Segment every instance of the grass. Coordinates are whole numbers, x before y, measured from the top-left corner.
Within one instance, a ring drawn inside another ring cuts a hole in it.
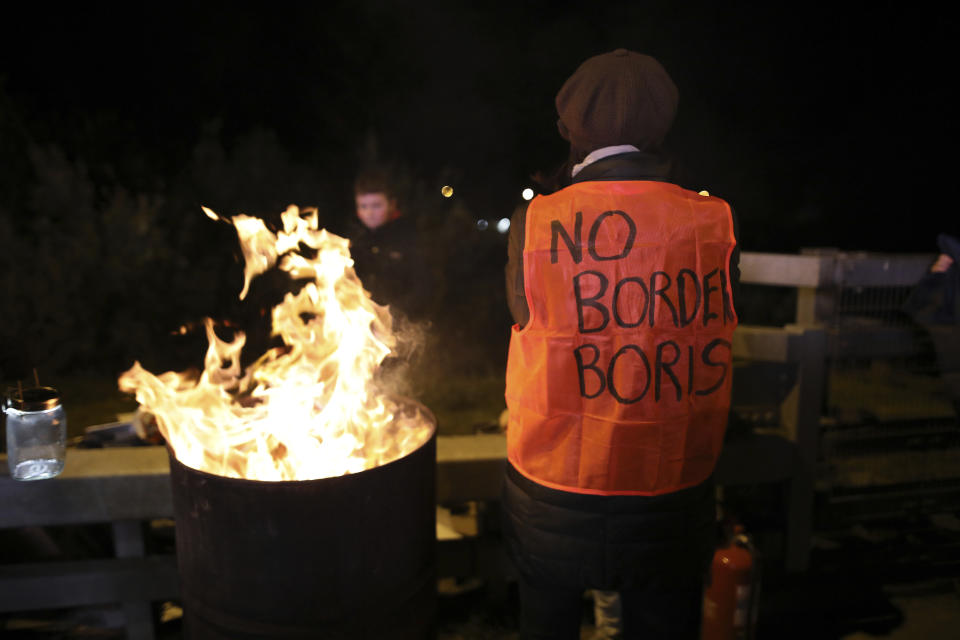
[[[58,389],[67,415],[67,438],[83,435],[85,427],[117,421],[117,414],[134,411],[138,405],[134,398],[118,390],[116,377],[105,374],[90,373],[85,375],[58,376],[40,380],[41,384]],[[6,381],[3,385],[4,390],[16,386],[16,381]]]
[[[939,377],[915,373],[904,367],[896,367],[885,361],[878,360],[872,362],[869,367],[844,367],[840,365],[832,366],[829,373],[830,411],[835,415],[848,418],[855,422],[862,421],[865,417],[883,421],[940,418],[948,418],[954,416],[954,408]]]
[[[500,415],[505,408],[504,393],[504,375],[475,375],[447,376],[424,390],[418,399],[433,411],[438,420],[438,432],[444,435],[459,435],[475,433],[479,428],[486,428],[497,424]]]

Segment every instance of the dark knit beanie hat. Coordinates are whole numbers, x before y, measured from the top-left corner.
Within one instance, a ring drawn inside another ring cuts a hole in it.
[[[657,60],[650,56],[618,48],[612,52],[595,56],[586,60],[563,85],[556,97],[556,104],[561,135],[570,142],[574,148],[586,153],[601,147],[623,144],[633,144],[642,150],[659,148],[673,122],[678,102],[678,90],[670,77]]]

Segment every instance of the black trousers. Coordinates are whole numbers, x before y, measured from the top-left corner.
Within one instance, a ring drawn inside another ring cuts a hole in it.
[[[702,614],[703,587],[695,585],[687,589],[631,591],[620,591],[624,639],[661,640],[699,640]],[[520,601],[520,640],[579,640],[584,590],[532,583],[521,575],[518,578]]]
[[[596,496],[554,490],[527,479],[508,463],[502,500],[504,541],[519,578],[522,639],[578,639],[585,589],[598,589],[620,593],[622,626],[625,638],[698,640],[701,620],[702,594],[716,539],[714,488],[712,478],[692,488],[657,496]]]

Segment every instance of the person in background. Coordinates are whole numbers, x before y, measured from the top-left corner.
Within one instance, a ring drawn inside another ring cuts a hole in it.
[[[652,57],[621,49],[585,60],[555,97],[560,135],[570,143],[570,161],[557,192],[537,197],[512,220],[506,272],[508,302],[514,319],[506,377],[508,460],[503,492],[504,538],[519,579],[521,638],[579,639],[583,593],[594,589],[598,609],[608,612],[624,638],[699,639],[703,588],[714,549],[716,527],[713,471],[722,445],[730,403],[731,337],[737,321],[732,294],[739,275],[734,214],[726,201],[672,184],[660,148],[677,112],[678,90],[664,68]]]
[[[418,231],[412,219],[402,214],[397,204],[397,195],[391,182],[383,171],[370,170],[358,174],[354,186],[357,222],[349,234],[355,271],[375,302],[389,306],[396,317],[398,311],[409,320],[421,320],[428,312],[432,297],[430,271],[421,251]]]
[[[930,336],[936,354],[939,371],[945,390],[953,405],[956,417],[960,422],[960,238],[942,232],[936,239],[940,253],[925,275],[916,284],[905,301],[903,308]]]

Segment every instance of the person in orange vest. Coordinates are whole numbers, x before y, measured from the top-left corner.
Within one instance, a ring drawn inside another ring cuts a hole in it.
[[[619,593],[622,638],[698,638],[704,581],[714,552],[715,518],[713,472],[722,444],[730,402],[732,333],[737,324],[733,289],[739,277],[734,212],[724,200],[672,184],[660,148],[677,112],[678,90],[660,63],[650,56],[620,49],[585,60],[555,96],[560,134],[570,142],[571,158],[558,191],[537,197],[512,220],[506,272],[509,304],[514,318],[506,376],[508,461],[503,494],[504,538],[519,580],[521,638],[579,638],[583,593],[588,589]]]

